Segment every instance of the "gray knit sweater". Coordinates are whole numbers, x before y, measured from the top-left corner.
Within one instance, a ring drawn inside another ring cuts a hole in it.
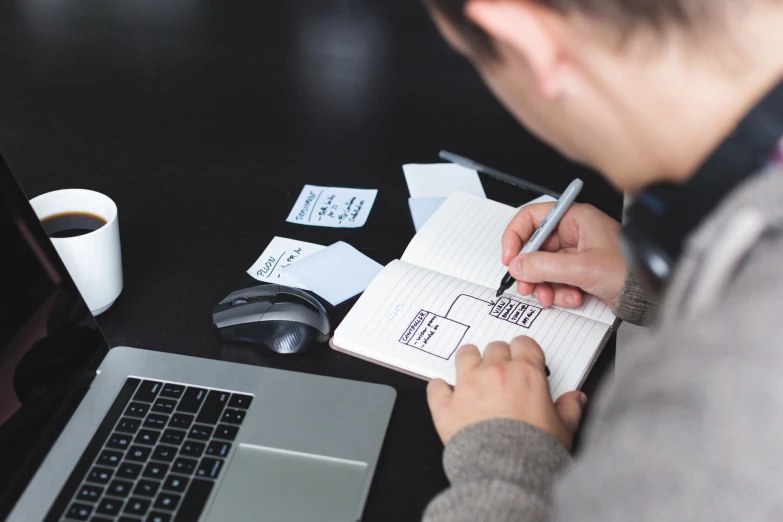
[[[594,398],[591,418],[579,458],[574,461],[553,437],[527,424],[509,420],[493,420],[469,426],[456,434],[446,447],[442,461],[452,486],[433,500],[424,516],[425,522],[576,521],[744,521],[783,520],[783,232],[783,169],[762,173],[733,192],[689,238],[652,331],[633,351],[628,367]],[[615,312],[621,319],[646,324],[655,314],[654,302],[634,278],[629,278]]]

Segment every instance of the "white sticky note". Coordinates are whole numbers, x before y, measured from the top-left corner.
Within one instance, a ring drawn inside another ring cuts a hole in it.
[[[518,207],[520,209],[526,206],[539,203],[555,202],[558,200],[548,195],[543,195]]]
[[[418,232],[446,199],[447,198],[409,198],[409,205],[415,230]]]
[[[370,283],[384,267],[344,242],[338,242],[288,266],[283,272],[289,276],[306,285],[315,293],[332,304],[337,305],[364,291]]]
[[[461,191],[481,197],[486,197],[484,190],[478,175],[477,171],[449,163],[441,164],[407,164],[402,166],[411,198],[447,198],[455,191]]]
[[[291,264],[325,248],[326,246],[275,236],[258,259],[247,271],[248,274],[259,281],[284,285],[308,290],[308,288],[283,272],[284,268]]]
[[[360,189],[306,185],[301,193],[287,219],[288,222],[306,225],[339,228],[357,228],[363,226],[367,219],[378,192],[376,189]]]

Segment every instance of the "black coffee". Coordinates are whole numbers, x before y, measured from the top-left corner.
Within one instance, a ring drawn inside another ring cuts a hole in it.
[[[100,228],[106,224],[106,220],[99,216],[85,212],[67,212],[46,217],[41,221],[43,226],[49,237],[56,238],[63,238],[79,236],[89,233]]]

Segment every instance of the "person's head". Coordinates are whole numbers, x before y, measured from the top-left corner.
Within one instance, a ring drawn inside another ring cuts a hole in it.
[[[453,48],[466,56],[475,66],[493,92],[521,123],[572,159],[601,170],[617,188],[634,191],[656,181],[686,179],[750,107],[783,75],[783,0],[426,0],[439,28]]]

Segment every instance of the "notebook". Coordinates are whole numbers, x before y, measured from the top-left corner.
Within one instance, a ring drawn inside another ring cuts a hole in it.
[[[586,297],[581,306],[574,309],[544,308],[535,299],[521,296],[514,288],[499,298],[495,297],[497,288],[507,269],[501,262],[501,236],[517,209],[494,201],[455,191],[440,207],[411,241],[401,258],[388,264],[373,281],[337,329],[330,343],[333,349],[425,379],[440,378],[453,385],[455,381],[454,354],[462,344],[475,344],[481,351],[490,342],[498,340],[508,341],[521,334],[536,339],[544,351],[550,372],[550,389],[554,398],[581,386],[618,321],[606,304],[593,296]]]

